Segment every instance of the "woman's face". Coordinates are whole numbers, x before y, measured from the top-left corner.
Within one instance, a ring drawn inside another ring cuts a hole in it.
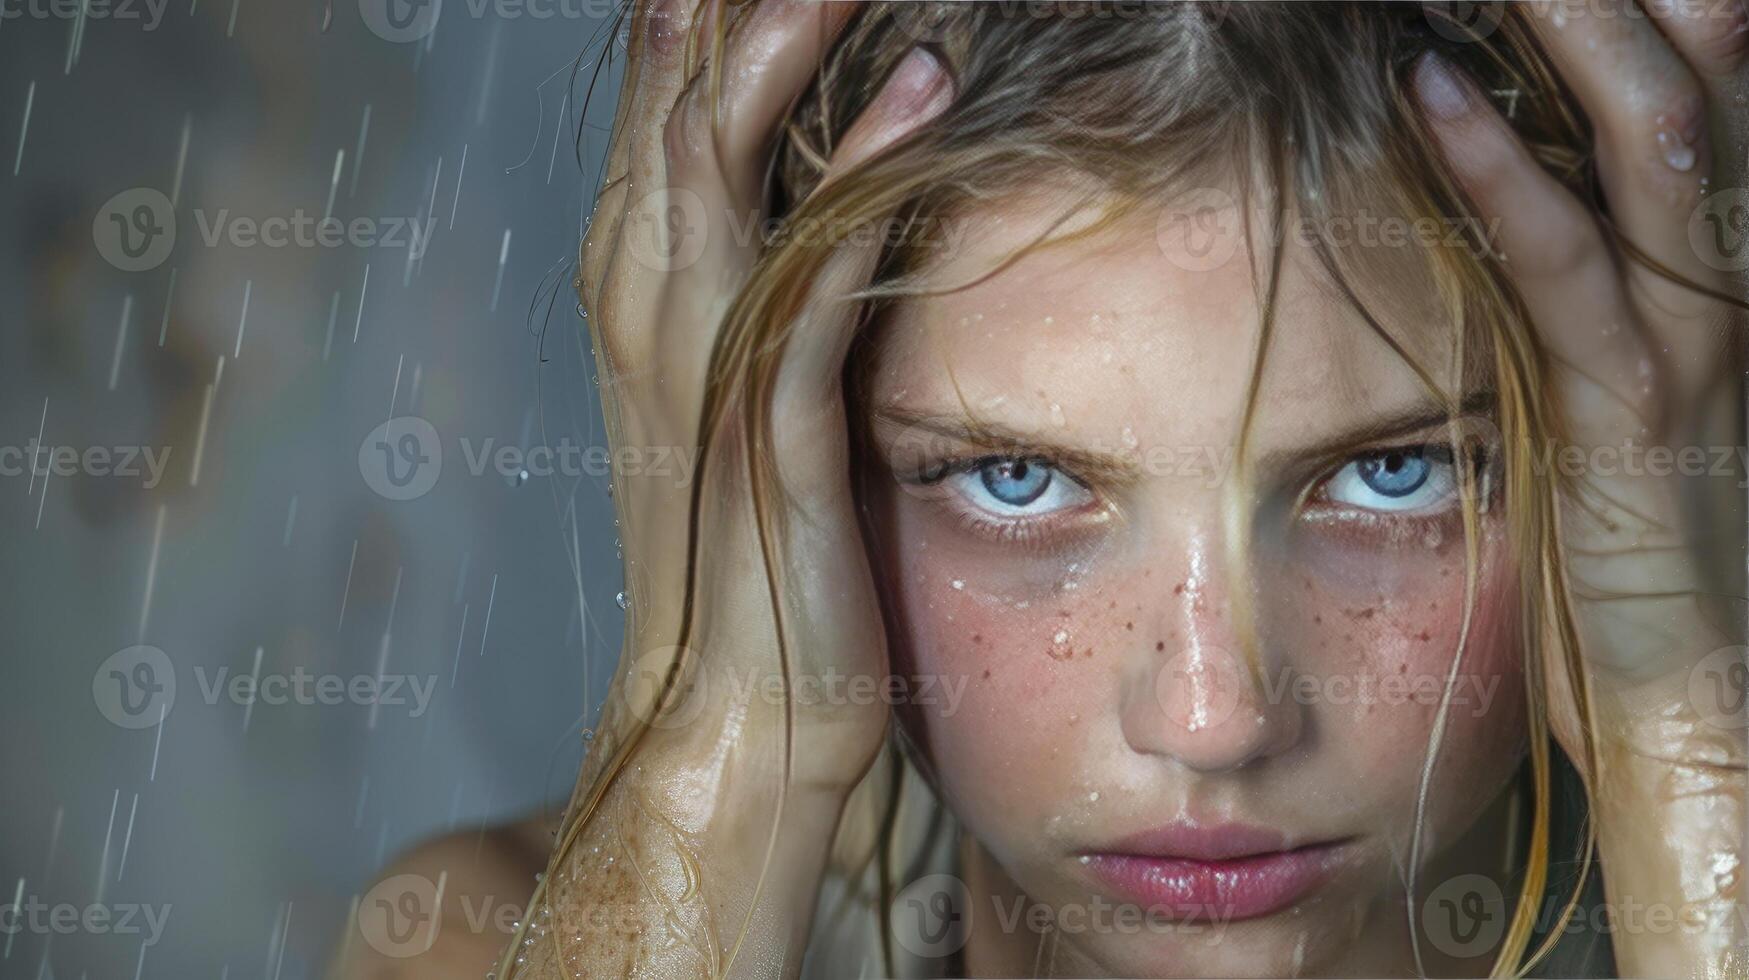
[[[874,434],[867,501],[892,620],[895,669],[964,693],[906,709],[906,722],[934,770],[942,796],[973,838],[973,947],[1034,949],[1038,937],[1003,904],[1022,894],[1054,919],[1057,967],[1147,976],[1290,975],[1397,965],[1407,949],[1401,900],[1425,755],[1465,624],[1466,556],[1458,467],[1449,459],[1447,417],[1411,368],[1315,273],[1309,252],[1289,238],[1249,447],[1250,490],[1226,512],[1258,340],[1259,294],[1243,242],[1215,240],[1212,254],[1170,240],[1181,229],[1142,212],[1101,239],[1037,250],[970,288],[902,303],[882,327],[864,398]],[[1451,848],[1501,790],[1522,757],[1524,714],[1512,572],[1497,499],[1479,524],[1473,613],[1423,819],[1422,865]],[[1439,382],[1457,389],[1450,337],[1409,245],[1372,256],[1396,301],[1378,306],[1387,327]],[[1049,202],[980,214],[965,241],[930,270],[934,286],[965,283],[1045,228]],[[1247,670],[1244,609],[1253,616],[1255,671]],[[1249,524],[1251,536],[1235,569],[1234,524]]]

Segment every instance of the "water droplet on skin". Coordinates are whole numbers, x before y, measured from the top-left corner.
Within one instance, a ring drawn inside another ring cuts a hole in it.
[[[1434,527],[1427,530],[1422,539],[1422,544],[1428,548],[1438,548],[1443,542],[1443,533],[1438,527]]]
[[[956,579],[951,582],[951,586],[956,590],[964,590],[964,581]]]
[[[1089,794],[1089,802],[1097,803],[1100,798],[1100,794],[1098,791],[1094,791]]]
[[[1123,444],[1126,448],[1134,449],[1139,445],[1139,441],[1131,427],[1125,426],[1122,430],[1121,436]]]
[[[1050,415],[1052,423],[1060,427],[1066,425],[1066,417],[1060,405],[1056,403],[1052,403],[1050,407]]]
[[[1060,630],[1054,635],[1053,642],[1058,645],[1063,645],[1067,643],[1069,636],[1067,632],[1068,631]]]
[[[1045,326],[1050,326],[1054,324],[1054,318],[1051,316],[1046,316],[1043,321]]]
[[[1694,147],[1683,141],[1681,134],[1670,128],[1663,128],[1657,132],[1656,139],[1663,158],[1667,165],[1680,172],[1687,172],[1693,169],[1697,160],[1697,155]]]

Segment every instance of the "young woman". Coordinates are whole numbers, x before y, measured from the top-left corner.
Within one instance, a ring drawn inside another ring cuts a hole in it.
[[[616,480],[631,603],[621,672],[541,884],[498,977],[1025,976],[1749,976],[1741,866],[1744,820],[1742,378],[1741,198],[1749,123],[1744,5],[1483,6],[1466,23],[1422,6],[891,4],[663,0],[637,9],[607,183],[583,251],[581,282],[614,440],[621,447],[702,446],[706,463],[692,486],[625,474]]]

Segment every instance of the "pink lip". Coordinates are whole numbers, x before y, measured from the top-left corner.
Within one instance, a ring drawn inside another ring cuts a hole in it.
[[[1343,840],[1291,847],[1282,834],[1263,828],[1237,824],[1203,826],[1176,824],[1129,837],[1083,856],[1083,864],[1108,888],[1145,908],[1176,920],[1208,919],[1226,922],[1263,916],[1286,908],[1318,888],[1338,870],[1344,857]]]

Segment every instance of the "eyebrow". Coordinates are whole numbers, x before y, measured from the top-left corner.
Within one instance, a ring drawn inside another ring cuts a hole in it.
[[[1270,452],[1259,458],[1260,468],[1286,467],[1296,462],[1310,459],[1327,460],[1356,450],[1449,424],[1455,419],[1491,414],[1496,404],[1496,393],[1490,388],[1467,394],[1453,412],[1443,403],[1428,401],[1372,418],[1311,445]]]
[[[1060,443],[1049,437],[993,421],[976,419],[965,413],[921,413],[890,406],[871,410],[871,421],[876,428],[917,429],[987,452],[1041,457],[1066,466],[1081,475],[1113,481],[1139,481],[1145,474],[1139,451],[1128,453],[1106,452]],[[1257,459],[1261,469],[1286,468],[1311,460],[1324,461],[1358,449],[1441,426],[1455,419],[1491,413],[1497,398],[1492,390],[1481,390],[1466,396],[1453,414],[1445,404],[1429,401],[1373,418],[1310,445],[1270,452]]]
[[[1081,475],[1116,482],[1138,481],[1144,474],[1137,459],[1055,441],[1038,433],[1011,427],[998,422],[976,419],[967,414],[918,413],[894,407],[872,409],[871,418],[875,426],[902,429],[919,429],[985,452],[1041,457],[1065,466]]]

